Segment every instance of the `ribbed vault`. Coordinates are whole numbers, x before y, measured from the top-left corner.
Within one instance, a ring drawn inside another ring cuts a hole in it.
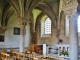
[[[39,19],[40,17],[39,18],[40,15],[44,16],[44,14],[49,17],[52,21],[52,23],[53,27],[57,27],[58,22],[57,24],[58,20],[59,10],[59,6],[60,0],[0,0],[0,22],[1,26],[6,26],[6,28],[10,17],[15,13],[16,13],[17,19],[15,17],[15,20],[18,20],[16,21],[20,23],[23,19],[24,21],[24,22],[28,23],[26,22],[31,21],[30,26],[31,26],[31,30],[33,30],[30,32],[34,31],[37,24],[38,17]],[[41,13],[40,13],[36,15],[33,11],[34,10],[37,14],[36,9],[39,10],[40,10]],[[35,15],[36,18],[34,18]],[[24,23],[23,23],[23,24],[27,25]]]

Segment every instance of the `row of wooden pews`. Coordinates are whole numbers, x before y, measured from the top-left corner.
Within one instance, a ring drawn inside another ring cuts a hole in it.
[[[36,58],[35,53],[36,52],[31,52],[27,50],[26,50],[21,53],[22,52],[18,52],[11,48],[10,50],[10,54],[7,53],[7,49],[6,51],[3,47],[2,50],[0,53],[0,60],[38,60],[38,58]]]
[[[11,48],[10,50],[11,58],[14,60],[27,60],[29,58],[26,58],[24,53],[22,53],[18,52]]]
[[[26,50],[21,53],[22,52],[18,52],[11,48],[10,50],[11,52],[10,51],[12,59],[17,60],[38,60],[38,57],[37,59],[35,54],[37,53]]]
[[[10,60],[10,55],[6,53],[2,52],[1,53],[1,59],[0,60]]]
[[[3,47],[2,50],[0,53],[0,60],[10,60],[10,56],[7,52],[7,49],[6,51]]]
[[[60,57],[59,58],[55,56],[44,56],[42,55],[41,59],[38,57],[37,56],[36,52],[27,50],[25,50],[22,52],[18,52],[16,51],[12,48],[10,48],[10,54],[7,53],[7,49],[6,51],[3,47],[2,50],[0,53],[0,60],[49,60],[54,59],[60,60],[64,60],[64,58]],[[57,59],[57,58],[58,58],[59,59]]]

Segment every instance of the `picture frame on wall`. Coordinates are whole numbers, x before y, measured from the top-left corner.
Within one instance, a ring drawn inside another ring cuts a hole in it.
[[[14,35],[20,35],[20,28],[18,27],[14,27]]]
[[[4,35],[0,35],[0,42],[4,42]]]

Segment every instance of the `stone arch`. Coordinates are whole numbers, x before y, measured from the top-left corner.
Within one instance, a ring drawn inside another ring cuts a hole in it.
[[[42,17],[46,15],[43,13],[41,13],[37,18],[35,26],[35,30],[38,32],[40,32],[40,27],[41,23],[40,22]],[[40,34],[39,35],[40,37]]]
[[[46,18],[45,19],[48,17],[45,13],[44,15],[43,11],[37,18],[36,21],[35,27],[35,31],[36,31],[40,28],[37,27],[41,27],[38,25],[41,25],[40,21],[41,23],[41,18],[44,18],[42,17],[47,16]],[[52,18],[51,20],[51,17],[48,18],[50,18],[52,23],[51,24],[52,28],[54,28],[53,24],[54,25]],[[39,32],[40,32],[40,31],[39,30]]]
[[[57,20],[58,20],[55,14],[55,11],[50,8],[50,7],[42,5],[40,7],[40,3],[37,8],[36,6],[36,9],[38,9],[44,12],[51,20],[53,25],[51,26],[53,27],[57,27]],[[44,10],[44,8],[45,8],[45,9]],[[48,13],[48,11],[49,11],[49,12]]]

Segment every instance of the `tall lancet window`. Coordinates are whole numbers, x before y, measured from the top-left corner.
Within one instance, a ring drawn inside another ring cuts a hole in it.
[[[80,16],[78,16],[78,32],[80,32]]]
[[[46,19],[44,25],[45,23],[44,27],[44,30],[45,34],[51,34],[51,22],[50,18],[48,18]]]

